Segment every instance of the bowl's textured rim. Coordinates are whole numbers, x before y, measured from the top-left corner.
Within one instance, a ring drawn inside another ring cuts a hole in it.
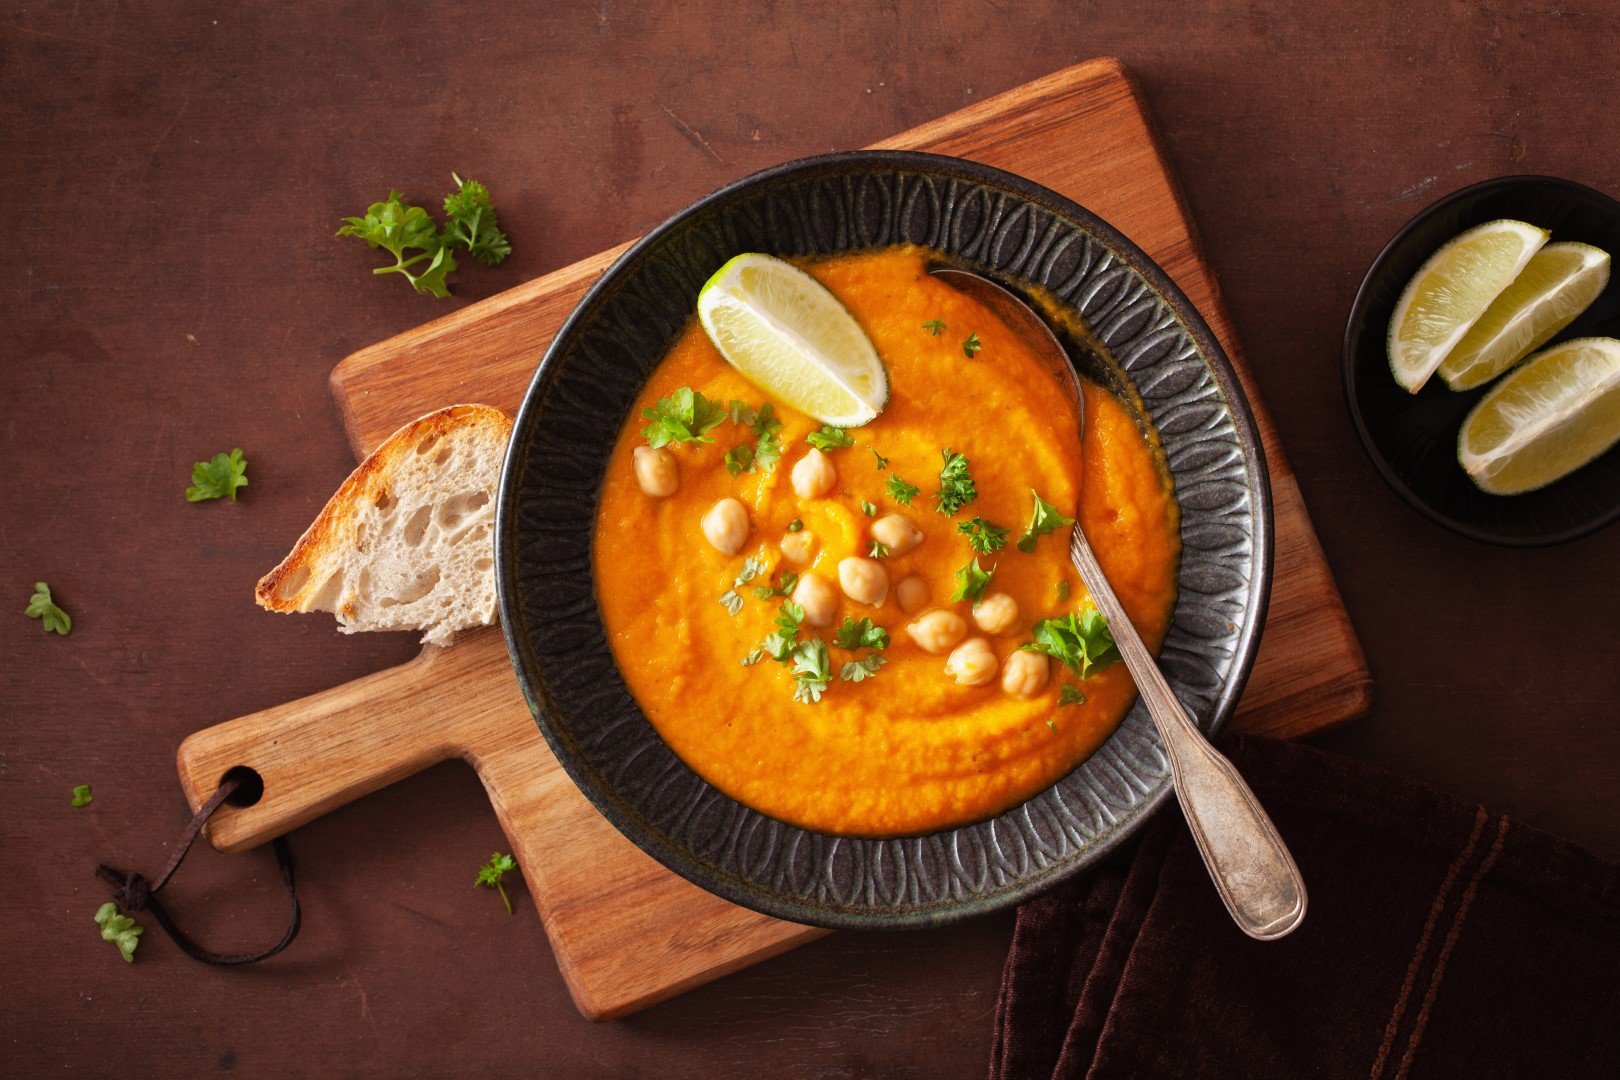
[[[1593,534],[1620,520],[1620,501],[1607,513],[1582,524],[1555,532],[1525,536],[1501,533],[1443,512],[1410,488],[1377,445],[1363,414],[1355,384],[1358,365],[1354,341],[1366,318],[1372,295],[1389,259],[1408,237],[1431,219],[1458,202],[1497,190],[1532,184],[1550,186],[1606,205],[1620,221],[1620,201],[1597,189],[1566,178],[1532,174],[1522,174],[1479,181],[1441,197],[1410,218],[1380,250],[1365,273],[1351,303],[1341,344],[1341,376],[1346,404],[1361,447],[1382,479],[1399,497],[1427,519],[1455,533],[1481,543],[1514,548],[1540,548],[1566,543]]]
[[[1253,568],[1242,609],[1251,614],[1233,646],[1230,674],[1216,696],[1203,729],[1208,738],[1216,736],[1231,718],[1254,664],[1265,625],[1273,577],[1274,529],[1269,472],[1264,447],[1243,387],[1213,332],[1168,274],[1122,233],[1072,200],[1014,174],[965,159],[910,151],[844,151],[798,159],[756,172],[711,192],[661,223],[627,248],[581,297],[546,349],[519,409],[503,468],[497,506],[496,549],[497,592],[503,630],[519,685],[544,737],[572,781],[620,832],[670,870],[727,901],[785,920],[832,929],[920,929],[953,923],[1023,902],[1091,865],[1129,838],[1161,808],[1173,789],[1168,779],[1144,798],[1136,817],[1086,845],[1078,854],[993,893],[913,912],[853,912],[782,900],[732,875],[717,872],[646,828],[644,823],[597,787],[596,778],[549,721],[550,695],[543,678],[530,677],[520,634],[514,552],[517,512],[514,508],[515,463],[524,450],[524,433],[545,402],[541,389],[565,345],[622,272],[688,218],[751,189],[803,172],[849,165],[951,174],[1004,191],[1076,224],[1147,283],[1190,340],[1224,402],[1243,460],[1243,471],[1251,497]]]

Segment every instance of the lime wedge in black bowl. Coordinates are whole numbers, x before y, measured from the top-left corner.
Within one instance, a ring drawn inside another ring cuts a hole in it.
[[[1589,534],[1620,519],[1620,445],[1546,488],[1516,496],[1494,496],[1477,489],[1457,460],[1457,435],[1470,409],[1495,383],[1464,392],[1452,391],[1436,376],[1417,394],[1410,394],[1396,384],[1389,368],[1386,343],[1390,318],[1403,289],[1425,260],[1447,242],[1473,226],[1508,217],[1552,230],[1552,242],[1573,241],[1594,245],[1620,259],[1620,202],[1587,186],[1553,177],[1521,176],[1489,180],[1447,195],[1407,223],[1377,256],[1357,292],[1346,327],[1342,359],[1346,397],[1354,426],[1373,464],[1396,493],[1431,520],[1471,539],[1504,546],[1531,547],[1561,543]],[[1547,344],[1591,336],[1620,337],[1620,273],[1591,306]]]

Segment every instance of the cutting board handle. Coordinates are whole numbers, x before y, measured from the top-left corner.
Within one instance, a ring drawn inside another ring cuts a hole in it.
[[[412,661],[318,694],[246,716],[194,733],[180,745],[176,760],[185,794],[194,811],[211,795],[228,771],[248,769],[262,781],[262,793],[252,805],[223,807],[208,825],[209,840],[221,851],[245,850],[285,833],[337,807],[434,764],[467,753],[469,732],[443,720],[456,698],[489,678],[504,678],[517,687],[498,628],[477,631],[451,648],[427,647]]]

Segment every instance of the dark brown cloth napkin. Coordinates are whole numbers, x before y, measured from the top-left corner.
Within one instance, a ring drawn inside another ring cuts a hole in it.
[[[1299,864],[1310,895],[1304,926],[1281,942],[1246,939],[1223,910],[1180,814],[1172,804],[1147,826],[1129,868],[1100,868],[1021,907],[1000,993],[990,1074],[993,1080],[1056,1077],[1340,1078],[1620,1078],[1620,866],[1539,831],[1363,764],[1303,746],[1238,736],[1222,743],[1269,811]]]

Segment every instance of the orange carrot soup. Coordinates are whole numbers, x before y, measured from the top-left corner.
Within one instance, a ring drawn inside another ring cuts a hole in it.
[[[879,837],[929,832],[984,819],[1027,799],[1064,776],[1108,739],[1135,698],[1135,688],[1067,556],[1067,517],[1077,515],[1120,599],[1149,647],[1157,651],[1173,611],[1178,555],[1178,515],[1157,449],[1122,402],[1086,382],[1084,438],[1066,394],[1023,341],[978,302],[927,275],[925,250],[901,247],[798,263],[844,303],[869,336],[889,374],[890,398],[877,420],[842,431],[768,400],[724,360],[695,320],[656,369],[619,436],[601,494],[594,543],[594,574],[611,648],[630,690],[662,738],[695,772],[738,801],[790,824],[832,833]],[[643,432],[663,399],[708,415],[707,442],[682,440],[654,449]]]

